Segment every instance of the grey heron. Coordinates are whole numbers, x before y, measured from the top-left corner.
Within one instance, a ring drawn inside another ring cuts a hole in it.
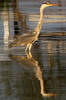
[[[58,4],[50,4],[47,2],[48,3],[43,3],[40,8],[40,15],[38,23],[34,30],[31,31],[21,35],[15,40],[9,44],[9,48],[13,47],[14,46],[27,45],[25,51],[30,51],[33,43],[37,40],[42,26],[43,12],[44,8],[51,6],[58,6]]]

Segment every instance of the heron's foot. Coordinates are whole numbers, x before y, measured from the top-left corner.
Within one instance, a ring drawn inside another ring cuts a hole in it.
[[[56,96],[58,94],[54,94],[46,93],[42,93],[42,96],[47,97]]]
[[[28,47],[27,49],[26,47],[25,52],[29,54],[30,51]]]
[[[27,54],[31,57],[32,57],[31,53],[31,49],[32,45],[31,43],[29,44],[28,44],[25,50],[26,54]]]
[[[28,58],[32,58],[32,55],[30,51],[26,51],[26,54]]]

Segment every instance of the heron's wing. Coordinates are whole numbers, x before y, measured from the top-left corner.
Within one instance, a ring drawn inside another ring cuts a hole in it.
[[[24,34],[20,36],[15,40],[11,43],[9,45],[10,48],[14,46],[25,45],[31,43],[32,43],[32,42],[35,38],[35,34],[31,33],[33,34],[29,33],[25,33],[27,34]]]

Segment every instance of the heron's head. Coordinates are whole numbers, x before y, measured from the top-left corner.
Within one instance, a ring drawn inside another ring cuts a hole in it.
[[[45,7],[54,6],[58,6],[58,4],[50,4],[49,2],[45,2],[47,3],[43,3],[41,6],[41,9],[44,9]]]

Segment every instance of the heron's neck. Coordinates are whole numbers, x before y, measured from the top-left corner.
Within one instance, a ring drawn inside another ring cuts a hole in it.
[[[39,21],[35,29],[35,30],[39,35],[42,25],[43,13],[43,9],[40,9],[40,16]]]

